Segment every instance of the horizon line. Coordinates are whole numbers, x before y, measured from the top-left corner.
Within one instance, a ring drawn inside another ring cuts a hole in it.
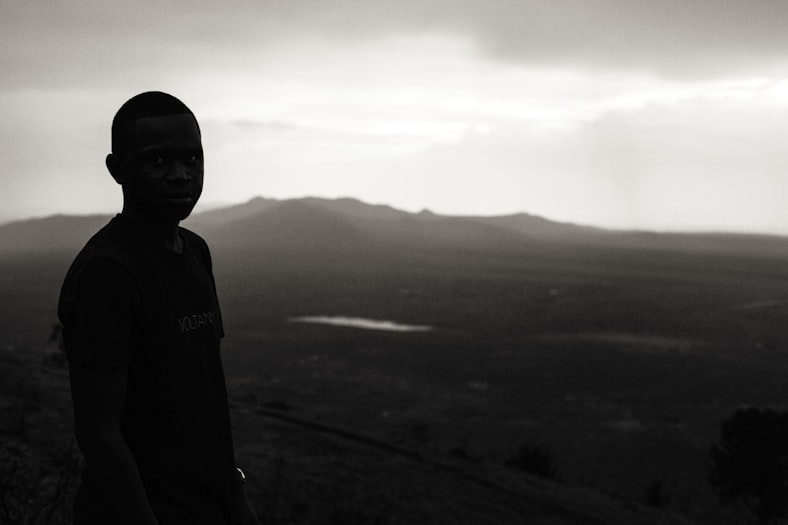
[[[372,207],[380,206],[411,215],[420,215],[425,214],[448,218],[479,218],[483,219],[519,216],[527,216],[556,224],[576,227],[593,229],[613,233],[632,233],[655,234],[688,235],[730,235],[776,237],[788,237],[788,232],[780,233],[771,231],[715,229],[711,228],[697,229],[690,228],[684,229],[651,229],[614,227],[597,225],[550,218],[525,211],[507,212],[492,214],[466,214],[435,212],[426,207],[418,211],[412,211],[395,206],[388,203],[376,202],[369,202],[357,197],[350,196],[332,197],[309,195],[281,198],[257,195],[242,201],[232,202],[207,202],[203,204],[198,204],[192,214],[181,222],[185,222],[201,214],[217,210],[247,205],[256,200],[281,202],[311,200],[337,201],[348,200],[357,202]],[[0,228],[11,224],[50,219],[58,217],[86,217],[105,216],[110,217],[121,212],[117,211],[96,211],[80,213],[56,212],[19,216],[7,215],[0,218]]]

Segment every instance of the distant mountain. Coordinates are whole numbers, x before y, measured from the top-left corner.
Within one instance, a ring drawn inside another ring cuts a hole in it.
[[[438,215],[430,212],[410,213],[384,205],[373,205],[349,198],[336,199],[306,198],[285,200],[267,199],[258,197],[242,204],[197,213],[184,222],[185,226],[198,232],[219,249],[239,250],[285,248],[332,250],[385,249],[415,250],[432,248],[469,250],[508,251],[553,246],[652,251],[698,252],[745,256],[764,255],[788,258],[788,238],[766,235],[722,234],[691,234],[615,231],[552,221],[526,213],[491,217]],[[56,215],[43,218],[0,224],[0,252],[76,251],[109,219],[110,215],[74,216]]]
[[[514,227],[505,227],[483,219],[437,215],[426,211],[414,214],[381,205],[372,205],[348,198],[332,200],[315,198],[305,198],[285,201],[254,199],[245,204],[196,216],[185,224],[202,233],[215,244],[225,246],[236,243],[240,247],[302,244],[306,246],[329,246],[337,248],[380,247],[396,248],[445,247],[494,249],[522,244],[531,238],[550,237],[547,231],[536,237]],[[543,229],[542,223],[551,224],[543,219],[537,219]]]
[[[0,252],[25,252],[72,251],[76,252],[98,229],[109,221],[110,216],[105,215],[75,216],[56,215],[48,217],[13,222],[0,225]]]
[[[534,238],[553,240],[564,240],[597,239],[603,235],[609,234],[610,230],[548,220],[541,217],[523,213],[510,215],[487,217],[475,217],[474,220]]]
[[[197,213],[188,218],[184,224],[194,229],[219,227],[233,222],[251,217],[281,204],[281,201],[259,197],[256,197],[245,203],[212,209],[208,211]]]
[[[240,205],[197,215],[185,222],[219,245],[232,245],[234,240],[243,241],[238,247],[264,247],[301,242],[315,246],[357,248],[361,246],[409,249],[428,248],[445,248],[491,250],[534,249],[538,247],[555,246],[648,251],[698,252],[748,256],[758,255],[788,257],[788,238],[770,235],[711,233],[663,233],[643,231],[618,231],[553,221],[525,213],[491,217],[438,215],[425,210],[419,213],[410,213],[384,205],[372,205],[350,198],[335,199],[307,198],[282,201],[258,198]]]
[[[397,221],[410,216],[414,214],[393,208],[387,205],[372,204],[368,204],[358,200],[350,198],[328,199],[308,197],[299,201],[312,206],[317,206],[340,214],[351,219],[364,222],[369,221]]]
[[[264,248],[273,246],[288,247],[314,247],[325,248],[356,245],[365,241],[365,234],[352,220],[322,207],[312,205],[302,200],[274,201],[255,199],[247,204],[196,216],[185,223],[186,227],[193,228],[206,238],[213,246],[240,249]]]

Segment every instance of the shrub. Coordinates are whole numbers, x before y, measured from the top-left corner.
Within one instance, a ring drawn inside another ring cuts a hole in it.
[[[70,511],[81,466],[80,456],[72,441],[66,448],[51,457],[48,465],[42,466],[26,455],[29,450],[18,450],[7,446],[0,450],[0,522],[4,525],[50,525],[71,523]]]
[[[670,497],[665,482],[657,479],[652,479],[647,485],[644,491],[644,497],[646,504],[655,507],[665,507],[669,503]]]
[[[720,439],[710,450],[709,481],[722,504],[734,504],[741,501],[758,519],[760,524],[778,523],[788,513],[788,413],[779,413],[773,410],[747,408],[738,410],[727,420],[722,423]]]
[[[554,460],[552,455],[549,451],[536,446],[522,444],[518,449],[513,456],[508,459],[504,464],[505,466],[517,469],[533,475],[548,479],[558,479],[557,471],[554,464]]]

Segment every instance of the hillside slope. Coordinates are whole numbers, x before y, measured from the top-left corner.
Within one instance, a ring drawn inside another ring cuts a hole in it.
[[[57,215],[43,218],[18,221],[0,225],[0,252],[21,253],[25,252],[68,251],[76,252],[94,233],[111,218],[107,215],[74,216]]]
[[[479,463],[467,459],[436,456],[428,451],[410,450],[387,445],[344,430],[296,418],[264,408],[248,399],[234,399],[230,402],[239,463],[243,465],[249,477],[247,487],[252,503],[265,523],[320,524],[354,524],[561,525],[689,525],[687,520],[656,510],[625,503],[588,490],[566,486],[493,465]],[[0,451],[0,482],[22,471],[24,479],[15,476],[14,488],[7,496],[24,500],[16,510],[28,518],[43,508],[51,509],[47,523],[68,524],[81,462],[70,435],[72,426],[66,369],[58,362],[56,346],[43,346],[34,353],[22,354],[0,347],[0,410],[3,415],[0,436],[4,444]],[[1,507],[13,499],[3,499]],[[45,507],[54,499],[56,506]]]

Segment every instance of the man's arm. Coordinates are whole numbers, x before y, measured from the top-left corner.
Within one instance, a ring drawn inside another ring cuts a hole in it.
[[[97,487],[107,505],[115,514],[120,525],[158,525],[146,495],[136,462],[120,430],[120,419],[125,403],[127,376],[127,368],[89,369],[71,363],[70,377],[75,419],[75,434],[81,450],[97,482]]]
[[[247,497],[243,485],[245,477],[239,469],[238,476],[236,476],[232,485],[231,509],[232,525],[262,525]]]

